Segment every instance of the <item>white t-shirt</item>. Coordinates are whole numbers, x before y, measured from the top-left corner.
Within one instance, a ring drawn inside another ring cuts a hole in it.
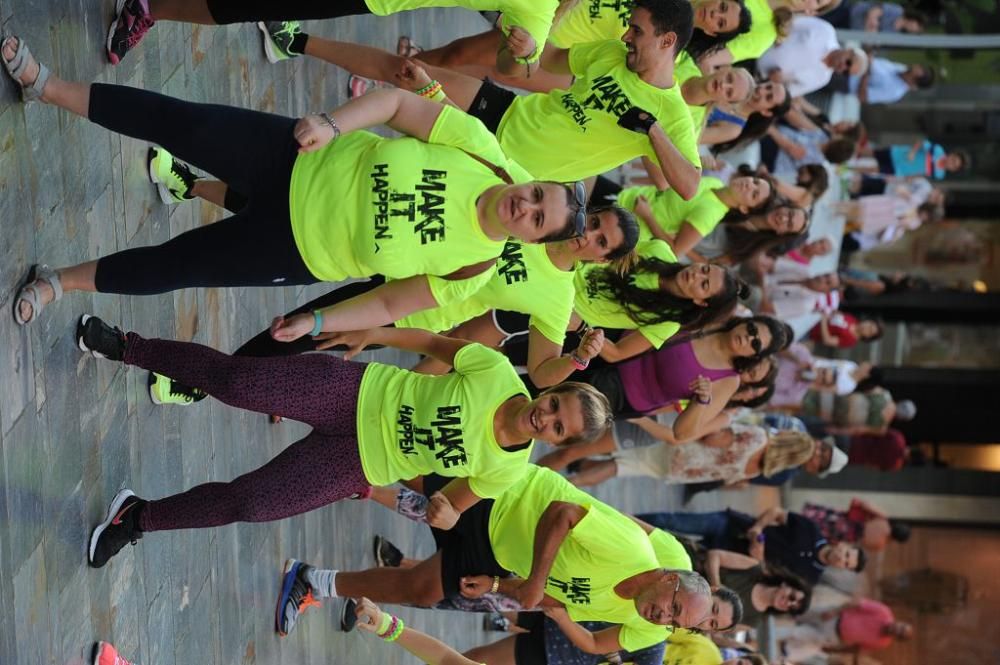
[[[824,87],[831,79],[833,72],[822,60],[829,52],[840,48],[834,27],[823,19],[807,16],[796,16],[793,21],[791,33],[782,43],[776,44],[766,51],[758,61],[758,70],[765,75],[773,69],[781,69],[784,82],[790,94],[794,97],[802,96]]]

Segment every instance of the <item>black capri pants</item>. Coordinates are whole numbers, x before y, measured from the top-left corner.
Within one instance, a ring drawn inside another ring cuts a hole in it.
[[[152,92],[118,85],[92,84],[88,116],[91,121],[118,133],[162,146],[178,158],[213,175],[237,191],[249,194],[245,207],[236,214],[218,222],[187,231],[158,246],[129,249],[98,259],[95,283],[98,292],[137,295],[157,294],[190,287],[275,286],[312,284],[319,281],[305,266],[292,235],[288,198],[293,166],[299,152],[293,133],[296,119],[233,107],[189,102]]]
[[[322,19],[373,13],[363,0],[207,0],[207,7],[216,23],[220,25],[244,22]]]

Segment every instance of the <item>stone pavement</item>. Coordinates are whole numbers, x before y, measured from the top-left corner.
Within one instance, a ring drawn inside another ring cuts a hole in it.
[[[228,480],[265,462],[306,431],[297,423],[269,426],[263,416],[238,411],[211,400],[187,409],[154,407],[148,399],[144,373],[82,356],[71,339],[74,321],[88,311],[146,335],[192,340],[230,351],[280,313],[316,294],[316,289],[191,290],[155,297],[69,295],[26,329],[17,328],[10,315],[14,289],[32,263],[68,265],[122,248],[159,243],[185,230],[220,219],[220,211],[206,204],[162,206],[145,173],[146,144],[111,133],[52,107],[22,105],[6,77],[0,89],[0,553],[0,664],[81,663],[94,639],[112,640],[143,664],[248,663],[408,662],[401,652],[361,636],[332,634],[335,619],[330,611],[314,612],[293,636],[280,641],[273,632],[273,606],[281,564],[289,556],[351,569],[369,566],[371,535],[384,532],[411,553],[431,554],[430,534],[374,506],[347,502],[282,522],[154,534],[98,572],[86,566],[87,535],[118,487],[125,483],[147,498],[166,495],[209,480]],[[258,31],[251,25],[212,28],[162,23],[117,68],[106,64],[103,48],[114,2],[0,0],[3,30],[26,36],[34,53],[65,79],[128,84],[196,100],[224,103],[293,115],[333,106],[345,99],[346,74],[331,67],[299,61],[270,66],[263,57]],[[383,19],[346,19],[307,26],[319,34],[394,48],[398,33],[411,34],[419,43],[436,44],[486,28],[479,15],[459,10],[435,10]],[[478,617],[420,611],[416,624],[464,649],[487,640]],[[677,504],[678,491],[649,482],[603,487],[602,495],[630,510]],[[380,352],[381,359],[404,362],[396,353]],[[403,609],[407,621],[418,612]]]

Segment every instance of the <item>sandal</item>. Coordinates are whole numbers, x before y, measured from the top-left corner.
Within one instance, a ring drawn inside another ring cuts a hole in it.
[[[424,51],[424,48],[412,42],[411,37],[403,35],[398,38],[396,52],[398,56],[409,58],[415,57],[415,56]]]
[[[17,39],[17,47],[12,58],[8,60],[0,55],[0,59],[8,73],[21,88],[22,100],[28,102],[37,100],[42,96],[44,88],[50,75],[49,69],[44,65],[35,61],[39,67],[37,76],[31,84],[24,84],[21,79],[22,75],[26,72],[33,59],[30,51],[26,43],[22,38],[11,35],[5,35],[1,43],[5,45],[10,38]]]
[[[13,315],[16,322],[22,326],[35,320],[49,303],[59,301],[64,293],[58,273],[47,265],[37,264],[31,267],[27,276],[18,292],[13,304]],[[43,303],[41,298],[42,294],[38,282],[46,282],[53,291],[53,299],[48,303]],[[31,316],[26,319],[22,317],[20,311],[22,303],[27,303],[31,308]]]

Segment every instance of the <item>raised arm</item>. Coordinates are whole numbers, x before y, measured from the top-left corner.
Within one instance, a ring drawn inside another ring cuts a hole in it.
[[[404,625],[401,633],[395,641],[402,648],[410,653],[422,662],[431,665],[479,665],[440,640],[415,629]],[[361,598],[358,603],[356,614],[358,618],[357,627],[368,632],[378,633],[378,631],[391,627],[391,617],[382,612],[379,608],[366,598]],[[390,620],[386,626],[386,619]]]
[[[321,149],[340,134],[385,124],[396,131],[426,141],[443,108],[440,104],[397,88],[378,90],[350,101],[332,110],[325,117],[321,114],[304,116],[296,125],[294,134],[302,152],[311,152]]]
[[[543,69],[553,74],[566,75],[571,75],[572,71],[569,64],[569,49],[564,49],[556,47],[550,43],[545,46],[539,61]]]
[[[683,199],[688,200],[694,197],[697,191],[701,175],[700,170],[679,152],[658,122],[649,130],[649,137],[660,167],[667,182]]]
[[[613,626],[596,632],[591,632],[571,619],[564,608],[545,608],[545,614],[554,620],[562,631],[574,646],[586,653],[603,655],[621,650],[622,646],[619,640],[621,629],[620,625]]]
[[[330,333],[317,337],[324,340],[320,348],[329,348],[343,345],[348,347],[344,357],[349,360],[369,346],[389,346],[403,350],[430,356],[449,365],[453,365],[455,357],[460,350],[472,342],[448,337],[418,329],[386,327],[365,330]]]
[[[722,411],[740,385],[738,377],[727,377],[714,382],[699,376],[692,384],[695,395],[673,425],[673,431],[676,438],[682,441],[697,438],[702,432],[705,426]],[[710,396],[706,404],[705,396]]]
[[[571,354],[562,355],[562,346],[550,340],[532,325],[529,330],[527,365],[529,377],[537,387],[544,388],[555,385],[569,378],[578,368]],[[574,353],[581,360],[587,362],[598,355],[605,343],[603,330],[594,328],[588,331],[583,337]]]
[[[741,554],[725,550],[717,549],[712,549],[707,552],[705,566],[706,578],[712,586],[717,586],[721,585],[721,568],[733,570],[744,570],[752,568],[758,564],[757,560],[751,557]]]
[[[631,331],[624,334],[617,342],[605,341],[599,353],[600,357],[607,362],[614,363],[622,361],[635,356],[652,348],[652,343],[637,331]]]
[[[538,68],[540,59],[530,62],[525,61],[534,55],[537,49],[545,45],[537,45],[533,37],[525,30],[518,26],[512,26],[508,35],[504,36],[499,50],[497,54],[496,67],[500,73],[514,77],[530,77]]]
[[[684,257],[702,240],[703,236],[694,226],[687,222],[683,222],[671,245],[676,258],[679,260]]]
[[[321,324],[319,331],[324,333],[373,328],[388,325],[412,313],[437,306],[427,276],[421,275],[398,280],[392,280],[367,292],[331,306],[314,312],[295,315],[287,318],[277,317],[272,324],[272,336],[279,341],[292,341],[316,330],[317,316]]]

